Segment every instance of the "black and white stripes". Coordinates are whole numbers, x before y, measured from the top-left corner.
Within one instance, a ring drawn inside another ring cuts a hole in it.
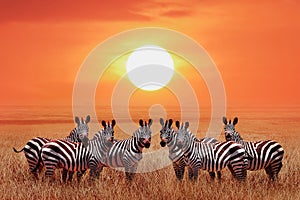
[[[243,146],[237,143],[229,141],[230,142],[218,142],[213,144],[209,143],[210,144],[195,141],[191,135],[193,134],[188,130],[189,123],[181,124],[176,120],[176,125],[178,129],[177,132],[178,135],[176,139],[176,143],[181,151],[186,157],[186,163],[192,170],[194,177],[195,182],[198,177],[198,172],[200,168],[209,172],[215,172],[220,171],[226,167],[230,165],[230,170],[233,176],[238,180],[242,181],[246,179],[245,152]],[[178,155],[174,155],[174,159],[176,160],[176,156]]]
[[[133,134],[133,136],[129,138],[124,140],[116,141],[112,146],[108,152],[106,159],[105,165],[112,168],[118,168],[120,167],[125,168],[126,180],[132,180],[136,171],[138,166],[138,162],[142,159],[142,153],[144,148],[149,148],[151,143],[151,133],[152,133],[150,128],[152,124],[152,119],[149,119],[148,123],[142,121],[144,120],[139,120],[140,128],[136,130]]]
[[[90,120],[89,116],[84,120],[77,117],[75,119],[78,126],[72,131],[68,137],[60,140],[50,140],[46,138],[38,137],[30,140],[22,150],[18,151],[14,148],[14,152],[19,152],[24,151],[32,173],[37,177],[39,172],[45,166],[46,170],[45,175],[48,177],[52,177],[56,168],[63,168],[63,181],[66,181],[68,171],[70,181],[74,172],[84,172],[90,168],[90,179],[98,178],[103,167],[118,168],[124,168],[127,181],[131,181],[137,171],[139,161],[143,158],[143,150],[150,147],[152,134],[151,128],[152,122],[152,118],[147,121],[139,120],[140,127],[136,130],[130,138],[123,140],[114,140],[114,133],[115,119],[111,124],[102,120],[103,129],[96,134],[92,140],[88,141],[88,128],[87,124]],[[232,123],[224,117],[223,122],[225,125],[224,130],[226,142],[219,142],[213,138],[208,137],[201,139],[197,139],[193,133],[188,128],[190,123],[186,122],[181,124],[176,120],[177,131],[172,128],[173,120],[171,119],[165,121],[160,117],[160,123],[162,127],[160,131],[160,145],[163,147],[167,145],[169,152],[169,157],[172,162],[177,180],[183,181],[185,167],[188,167],[188,179],[196,181],[198,178],[198,172],[200,169],[208,171],[213,179],[216,171],[220,179],[222,170],[227,166],[235,179],[242,181],[246,179],[247,169],[252,171],[261,169],[265,170],[271,180],[277,179],[280,170],[282,166],[282,162],[284,151],[280,144],[271,140],[266,140],[255,142],[245,142],[234,128],[239,119],[235,118]],[[81,179],[82,173],[78,174],[78,181]]]
[[[184,174],[186,163],[185,164],[186,157],[178,147],[176,143],[177,134],[176,133],[172,126],[173,120],[171,119],[164,121],[161,117],[160,119],[160,123],[162,127],[160,131],[160,137],[161,141],[160,144],[163,148],[166,144],[167,145],[169,149],[169,157],[172,162],[173,167],[177,180],[181,181],[184,177]],[[195,141],[207,143],[214,143],[218,141],[215,138],[207,137],[200,139],[200,140],[196,138],[192,133],[191,136]],[[190,180],[193,178],[193,173],[191,168],[189,166],[188,171],[188,176]],[[210,175],[213,180],[215,177],[215,173],[213,172],[209,172]],[[222,174],[218,173],[218,177],[220,178]]]
[[[43,165],[42,161],[38,166],[36,166],[40,158],[40,153],[41,149],[44,145],[52,140],[52,139],[41,137],[37,137],[28,141],[26,145],[19,151],[14,148],[13,149],[16,153],[20,153],[20,152],[24,151],[25,156],[29,165],[29,168],[32,173],[37,180],[38,177],[38,173],[42,170],[43,166]],[[89,131],[88,124],[90,120],[90,116],[88,115],[84,121],[83,118],[79,119],[79,117],[75,116],[75,121],[77,125],[70,133],[66,138],[62,138],[61,140],[64,140],[74,142],[82,142],[87,143],[88,139],[88,133]],[[67,173],[65,170],[63,173],[63,177],[64,181],[65,181]],[[72,174],[68,174],[70,175],[69,179],[72,179]],[[32,170],[35,169],[34,171]]]
[[[102,165],[105,154],[108,150],[113,145],[114,137],[114,127],[116,123],[114,119],[111,124],[107,124],[103,120],[102,124],[105,128],[96,134],[92,140],[87,143],[87,147],[84,143],[77,143],[71,142],[64,140],[56,140],[49,142],[42,147],[41,152],[41,160],[38,161],[43,162],[46,168],[46,172],[45,173],[46,177],[52,177],[56,168],[62,168],[69,171],[73,172],[78,171],[85,171],[86,169],[90,169],[90,179],[94,179],[97,172]]]
[[[278,142],[270,140],[265,140],[253,142],[247,142],[243,140],[239,133],[235,130],[235,126],[238,122],[238,118],[236,116],[231,124],[231,120],[227,121],[227,117],[223,117],[224,129],[225,139],[228,141],[232,141],[242,144],[248,154],[254,158],[248,161],[247,170],[255,171],[256,170],[264,169],[271,180],[276,180],[280,171],[282,166],[282,162],[284,151],[282,147]]]

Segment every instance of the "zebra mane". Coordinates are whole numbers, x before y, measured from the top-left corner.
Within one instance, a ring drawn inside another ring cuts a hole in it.
[[[200,142],[200,141],[192,132],[192,130],[191,132],[188,128],[186,132],[188,135],[189,133],[189,135],[192,139],[193,141]]]
[[[95,134],[91,141],[97,140],[104,137],[103,133],[104,129],[105,128],[102,129]]]
[[[241,141],[243,141],[243,139],[240,134],[236,131],[234,131],[235,138],[237,138]]]
[[[75,127],[70,133],[67,137],[63,138],[68,141],[78,142],[81,142],[80,138],[79,140],[78,127]]]

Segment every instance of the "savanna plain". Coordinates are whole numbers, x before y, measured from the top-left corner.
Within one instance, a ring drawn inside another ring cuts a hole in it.
[[[242,135],[244,140],[250,141],[270,139],[278,141],[283,147],[285,151],[282,170],[279,174],[279,179],[274,183],[269,181],[264,170],[248,172],[247,180],[242,183],[235,181],[227,168],[222,171],[222,180],[211,181],[207,172],[200,171],[198,182],[194,183],[188,182],[187,177],[181,182],[176,181],[172,165],[149,172],[136,174],[133,181],[129,184],[125,179],[125,174],[121,171],[105,168],[101,174],[100,179],[93,183],[89,183],[89,171],[84,176],[79,185],[74,177],[73,183],[65,184],[60,183],[61,170],[56,170],[55,181],[44,181],[42,172],[38,181],[34,181],[29,171],[27,162],[23,153],[15,154],[11,147],[20,149],[32,138],[38,136],[53,138],[61,138],[67,136],[74,127],[72,115],[65,113],[58,115],[53,111],[41,114],[36,110],[19,108],[8,116],[3,114],[0,115],[0,136],[1,140],[0,153],[1,160],[0,165],[0,199],[7,199],[300,199],[300,148],[299,144],[300,134],[300,107],[287,107],[289,108],[265,109],[236,109],[231,111],[234,115],[239,117],[239,123],[235,129]],[[157,127],[153,129],[152,143],[149,151],[162,148],[159,144],[159,125],[158,117],[153,119]],[[157,158],[153,157],[152,162],[157,163],[168,158],[166,153]],[[121,130],[117,128],[115,132],[116,138],[129,137],[123,135]],[[200,128],[196,135],[204,138],[206,130]],[[224,141],[224,135],[220,134],[219,141]],[[222,132],[222,126],[220,126],[220,133]],[[90,139],[94,133],[90,133]]]

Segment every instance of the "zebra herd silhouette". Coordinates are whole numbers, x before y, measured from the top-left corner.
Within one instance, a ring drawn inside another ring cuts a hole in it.
[[[103,127],[90,141],[88,138],[89,131],[88,124],[91,116],[87,116],[85,120],[83,118],[75,117],[75,121],[77,125],[66,138],[58,139],[53,139],[38,137],[29,140],[25,146],[20,150],[12,149],[17,153],[24,152],[26,158],[31,172],[36,180],[45,167],[45,177],[53,177],[54,173],[57,168],[62,168],[62,182],[71,182],[73,178],[74,173],[77,172],[77,180],[79,183],[86,170],[90,169],[89,180],[92,181],[98,179],[104,167],[117,168],[124,168],[126,180],[132,181],[137,170],[138,164],[142,157],[144,148],[149,148],[151,144],[151,133],[152,118],[147,121],[139,120],[140,127],[135,131],[131,137],[123,140],[114,139],[114,129],[116,121],[107,122],[103,120],[101,123]],[[197,181],[198,177],[198,173],[200,169],[208,171],[212,180],[214,180],[216,172],[219,180],[221,179],[221,170],[228,167],[234,179],[241,181],[246,180],[247,170],[253,171],[264,169],[270,180],[274,181],[278,178],[278,174],[281,170],[284,151],[282,147],[278,142],[270,140],[265,140],[254,142],[247,142],[243,140],[239,133],[235,130],[235,126],[238,122],[238,117],[234,118],[232,122],[225,117],[223,117],[225,141],[222,142],[210,137],[199,139],[189,130],[189,122],[181,123],[178,121],[174,122],[178,130],[174,130],[172,119],[166,120],[160,119],[160,123],[162,127],[160,131],[160,143],[161,147],[167,146],[177,180],[182,181],[184,177],[184,173],[186,166],[188,169],[188,179],[191,181]]]

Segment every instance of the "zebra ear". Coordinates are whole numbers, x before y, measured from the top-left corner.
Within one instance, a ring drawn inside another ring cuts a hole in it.
[[[150,118],[148,121],[148,126],[150,127],[152,124],[153,120]]]
[[[179,129],[180,127],[180,122],[178,121],[175,122],[177,128]]]
[[[233,125],[236,125],[238,122],[238,118],[236,116],[233,121]]]
[[[142,128],[143,124],[143,120],[141,118],[139,121],[139,124]]]
[[[189,122],[185,122],[185,129],[187,130],[189,126]]]
[[[90,122],[90,115],[87,115],[85,122],[86,123]]]
[[[113,128],[116,124],[116,122],[113,118],[112,122],[112,126]]]
[[[160,118],[160,123],[163,127],[164,126],[164,122],[163,118]]]
[[[106,125],[106,123],[103,119],[102,121],[102,125],[105,129]]]
[[[172,119],[169,119],[169,128],[171,128],[173,121]]]
[[[75,118],[75,122],[79,125],[80,125],[80,121],[79,117],[76,116]]]
[[[223,117],[223,122],[226,126],[227,124],[227,119],[224,115]]]

